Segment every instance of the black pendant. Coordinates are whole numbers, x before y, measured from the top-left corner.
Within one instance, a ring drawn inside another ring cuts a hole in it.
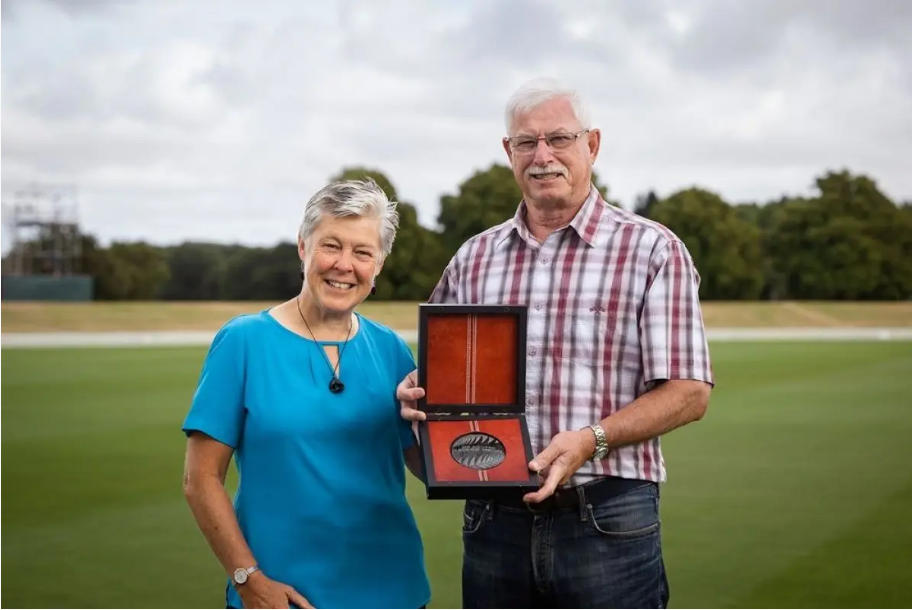
[[[333,377],[329,383],[329,390],[334,394],[342,392],[344,389],[344,385],[338,377]]]

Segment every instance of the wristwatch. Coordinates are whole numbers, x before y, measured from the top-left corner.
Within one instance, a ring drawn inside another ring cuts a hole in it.
[[[607,437],[605,432],[599,423],[588,426],[594,434],[596,443],[594,452],[590,459],[594,461],[601,460],[608,454],[609,448],[607,441]]]
[[[233,581],[235,585],[242,585],[247,582],[249,575],[257,571],[259,567],[255,566],[245,568],[239,568],[233,571]]]

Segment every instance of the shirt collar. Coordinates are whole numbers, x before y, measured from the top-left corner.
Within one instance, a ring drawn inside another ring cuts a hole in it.
[[[594,246],[599,222],[606,204],[595,187],[591,185],[589,194],[578,212],[568,224],[587,245]],[[537,244],[537,240],[533,236],[526,223],[527,209],[526,201],[522,200],[511,220],[505,225],[504,230],[498,237],[496,244],[498,248],[505,244],[511,236],[515,234],[529,245]]]

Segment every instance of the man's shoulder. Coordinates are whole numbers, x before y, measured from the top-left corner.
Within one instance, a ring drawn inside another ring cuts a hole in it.
[[[641,245],[648,245],[654,248],[666,246],[673,243],[681,243],[680,239],[671,229],[656,221],[648,219],[633,212],[621,208],[605,204],[605,216],[602,225],[603,230],[611,234],[620,229],[625,229],[633,232]]]
[[[513,219],[512,217],[503,222],[489,228],[466,239],[457,251],[457,256],[465,253],[482,244],[496,244],[513,229]]]

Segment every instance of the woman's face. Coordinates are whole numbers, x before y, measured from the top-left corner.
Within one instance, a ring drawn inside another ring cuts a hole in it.
[[[318,307],[330,312],[341,313],[350,312],[367,297],[371,289],[374,278],[382,265],[382,252],[380,244],[380,220],[376,218],[355,216],[339,217],[324,215],[317,227],[304,243],[298,243],[299,255],[304,263],[305,279],[310,294]]]

